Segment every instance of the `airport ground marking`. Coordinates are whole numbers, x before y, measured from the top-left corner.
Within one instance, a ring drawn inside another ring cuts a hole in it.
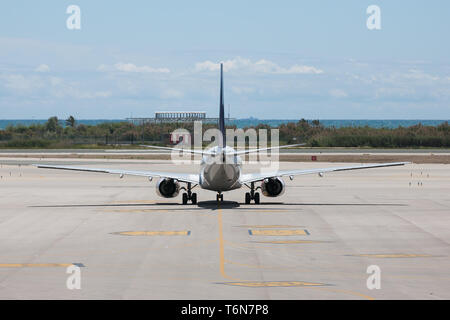
[[[272,267],[257,265],[252,265],[248,264],[240,263],[225,259],[225,263],[231,264],[239,266],[251,268],[264,269],[277,269],[277,267]]]
[[[117,232],[111,234],[129,236],[189,236],[191,233],[191,231],[127,231],[123,232]]]
[[[166,209],[103,209],[105,210],[101,210],[101,212],[107,212],[112,213],[110,212],[121,213],[145,213],[149,212],[154,213],[164,213],[171,212],[170,210]]]
[[[5,263],[7,264],[0,263],[0,268],[31,268],[38,267],[36,268],[52,267],[66,267],[66,268],[73,265],[80,267],[85,267],[85,265],[81,263]]]
[[[303,244],[322,243],[327,243],[327,241],[311,240],[280,240],[278,241],[252,241],[252,243],[269,244]]]
[[[310,289],[323,290],[333,292],[349,294],[349,295],[358,296],[363,298],[367,300],[376,300],[375,298],[358,292],[354,291],[339,289],[330,288],[326,287],[315,287]]]
[[[222,212],[219,202],[218,207],[218,213],[217,215],[218,219],[219,237],[220,259],[220,271],[223,278],[231,280],[238,281],[239,282],[220,283],[222,284],[238,286],[247,287],[302,287],[321,286],[325,286],[328,284],[297,281],[277,281],[257,282],[244,280],[233,278],[227,275],[225,271],[225,263],[244,266],[249,267],[255,267],[252,266],[234,262],[229,260],[226,260],[224,256],[224,242],[231,243],[233,242],[229,241],[225,241],[223,235],[223,221]],[[304,234],[310,234],[306,230],[302,230]],[[257,266],[260,268],[269,268],[271,267]],[[282,231],[287,231],[285,230],[279,230]]]
[[[232,247],[242,249],[246,249],[253,250],[254,248],[254,246],[246,243],[237,242],[226,240],[224,240],[224,243]]]
[[[302,236],[306,235],[310,235],[308,231],[305,229],[285,230],[287,229],[269,229],[261,230],[253,229],[249,229],[248,231],[250,235],[255,236],[297,236],[302,235]]]
[[[223,284],[233,286],[251,287],[255,288],[268,287],[310,287],[325,286],[329,286],[326,284],[322,283],[318,283],[299,281],[268,281],[256,282],[250,281],[247,281],[243,282],[231,282],[221,283]]]
[[[361,257],[374,258],[414,258],[429,257],[433,257],[432,255],[422,254],[357,254],[353,255],[348,255],[351,256]]]
[[[217,212],[218,210],[217,216],[218,220],[219,238],[219,244],[220,264],[220,272],[223,278],[231,280],[239,281],[243,281],[240,279],[234,278],[227,275],[225,271],[225,261],[224,250],[224,246],[223,227],[223,222],[222,211],[220,207],[220,201],[218,204]]]
[[[236,226],[236,227],[257,229],[274,228],[304,228],[304,226],[300,226],[284,225],[242,225],[240,226]]]
[[[220,202],[218,205],[218,212],[217,216],[218,218],[219,238],[220,260],[220,271],[223,278],[238,281],[240,282],[231,282],[219,283],[221,284],[235,286],[259,288],[264,287],[305,287],[313,289],[320,289],[327,290],[326,286],[330,284],[308,282],[296,281],[273,281],[261,282],[247,281],[233,278],[227,275],[225,271],[225,263],[239,264],[225,259],[224,254],[224,245],[225,241],[223,235],[223,221],[221,207],[220,209]],[[356,292],[344,290],[332,289],[327,291],[344,293],[370,300],[375,300],[375,298]],[[304,235],[309,235],[309,233],[305,228],[303,231]],[[226,241],[227,243],[231,243],[231,241]],[[250,233],[253,230],[249,230],[249,235]]]

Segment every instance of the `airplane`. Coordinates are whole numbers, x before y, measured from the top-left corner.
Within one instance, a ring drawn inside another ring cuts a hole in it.
[[[151,148],[165,150],[185,152],[192,154],[202,154],[200,173],[176,173],[152,171],[138,171],[118,169],[96,168],[37,164],[33,165],[39,168],[118,174],[121,178],[125,175],[140,176],[146,177],[151,181],[154,177],[159,178],[156,187],[156,191],[159,196],[165,198],[176,198],[182,189],[182,204],[188,204],[189,200],[193,204],[197,204],[197,194],[191,191],[196,187],[216,192],[216,202],[223,201],[223,193],[229,191],[241,188],[245,186],[250,189],[245,195],[245,203],[249,205],[252,201],[256,204],[260,204],[260,195],[257,191],[259,188],[264,196],[272,198],[281,196],[285,191],[286,187],[282,177],[288,177],[292,180],[295,175],[318,174],[322,177],[325,172],[333,172],[384,167],[401,166],[410,162],[400,162],[324,168],[277,171],[266,173],[251,173],[243,174],[241,170],[242,164],[241,156],[252,153],[299,146],[304,144],[287,145],[265,148],[242,150],[238,151],[227,145],[226,140],[224,109],[223,64],[220,64],[220,94],[219,127],[220,135],[218,145],[206,150],[201,150],[152,146],[144,146]],[[187,184],[183,188],[180,183]],[[257,188],[255,183],[261,183]]]

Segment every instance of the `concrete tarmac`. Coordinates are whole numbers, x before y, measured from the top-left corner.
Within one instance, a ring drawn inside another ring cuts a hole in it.
[[[212,192],[197,189],[199,205],[181,205],[181,195],[173,199],[158,198],[155,191],[156,180],[127,176],[120,180],[117,175],[39,169],[21,164],[23,158],[0,167],[0,299],[450,299],[450,165],[428,164],[330,173],[321,178],[316,175],[299,176],[292,181],[286,179],[287,192],[280,198],[261,198],[262,204],[244,205],[245,189],[224,193],[224,202],[218,205]],[[169,162],[118,160],[112,162],[87,163],[92,166],[146,170],[198,172],[198,165],[175,165]],[[69,290],[67,268],[74,264],[80,266],[81,289]],[[281,162],[281,169],[337,166],[342,164]],[[380,271],[380,289],[369,289],[367,285],[369,265]],[[242,171],[255,173],[257,165],[248,165]]]

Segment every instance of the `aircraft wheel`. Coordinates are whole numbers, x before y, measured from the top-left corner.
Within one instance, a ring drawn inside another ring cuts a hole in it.
[[[182,196],[182,202],[184,205],[188,203],[188,197],[187,193],[183,193]]]
[[[255,204],[259,204],[260,202],[260,195],[259,193],[255,193],[254,196],[254,200]]]
[[[195,193],[193,193],[191,197],[191,200],[192,204],[195,204],[193,205],[197,204],[197,194]]]
[[[245,202],[246,204],[250,204],[251,200],[250,192],[249,194],[248,191],[245,195]]]

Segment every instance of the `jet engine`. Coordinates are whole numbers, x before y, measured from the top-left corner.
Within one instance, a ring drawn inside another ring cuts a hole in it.
[[[166,178],[159,180],[156,186],[156,190],[157,194],[161,197],[168,198],[172,198],[176,197],[179,193],[180,189],[180,186],[177,180]]]
[[[270,178],[264,180],[261,185],[261,190],[263,195],[267,197],[277,197],[282,195],[285,191],[285,184],[283,180],[279,178]]]

